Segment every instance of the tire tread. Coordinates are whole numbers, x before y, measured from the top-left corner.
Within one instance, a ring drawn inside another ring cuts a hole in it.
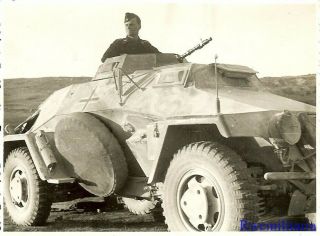
[[[41,180],[38,174],[35,166],[29,152],[27,147],[19,147],[10,152],[6,164],[12,160],[10,159],[17,158],[24,158],[28,164],[30,173],[31,173],[32,177],[35,181],[36,189],[36,194],[35,205],[31,215],[29,218],[24,220],[20,225],[27,226],[34,226],[43,225],[46,221],[49,216],[51,210],[52,200],[50,195],[50,191],[49,184],[46,182]],[[12,214],[6,207],[6,210],[12,222],[16,223]]]
[[[240,231],[240,220],[245,219],[252,222],[258,222],[258,212],[256,212],[258,202],[258,198],[254,179],[252,178],[247,170],[247,166],[246,164],[239,155],[229,148],[216,142],[207,142],[198,142],[187,145],[177,151],[170,163],[167,173],[174,171],[175,163],[184,161],[185,158],[190,158],[190,156],[196,156],[200,158],[205,158],[209,161],[214,161],[219,167],[223,169],[225,174],[228,178],[234,197],[238,203],[233,211],[237,213],[233,215],[234,219],[233,222],[239,222],[239,224],[234,224],[231,230]],[[170,230],[170,221],[169,223],[166,217],[171,213],[165,206],[164,211],[165,221]],[[168,181],[166,176],[165,184]]]

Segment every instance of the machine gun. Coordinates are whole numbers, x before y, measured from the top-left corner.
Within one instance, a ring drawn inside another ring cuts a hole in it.
[[[187,52],[183,54],[178,56],[178,59],[181,63],[183,60],[183,59],[190,55],[197,50],[202,48],[212,40],[211,36],[210,38],[203,40],[200,41],[202,42],[191,49],[187,51]]]

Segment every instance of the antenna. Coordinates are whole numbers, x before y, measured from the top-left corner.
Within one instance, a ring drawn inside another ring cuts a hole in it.
[[[220,106],[219,93],[218,82],[217,67],[217,62],[218,56],[219,55],[215,54],[215,65],[214,63],[215,74],[216,90],[216,108],[217,114],[220,114]]]

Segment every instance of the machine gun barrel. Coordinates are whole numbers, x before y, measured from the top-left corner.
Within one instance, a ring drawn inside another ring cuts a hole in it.
[[[179,55],[179,60],[181,61],[185,58],[190,55],[197,50],[202,48],[212,40],[211,36],[210,38],[200,41],[202,42],[191,49],[189,50],[185,53],[180,56]]]

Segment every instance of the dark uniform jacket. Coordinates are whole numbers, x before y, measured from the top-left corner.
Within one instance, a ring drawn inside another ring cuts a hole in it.
[[[107,58],[118,56],[122,54],[135,54],[154,53],[159,53],[159,50],[150,44],[147,40],[143,40],[139,38],[135,40],[128,37],[124,38],[118,39],[112,43],[104,54],[100,61],[104,62]]]

